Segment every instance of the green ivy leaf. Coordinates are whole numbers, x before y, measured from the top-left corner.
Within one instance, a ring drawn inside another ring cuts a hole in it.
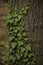
[[[33,58],[33,60],[35,62],[36,60],[35,57]],[[34,56],[34,55],[33,55]]]
[[[17,36],[20,37],[22,36],[21,33],[18,33]]]
[[[28,41],[28,38],[24,38],[24,41]]]
[[[10,21],[11,25],[14,21],[14,19],[11,19]]]
[[[9,42],[10,41],[14,40],[14,36],[13,36],[9,38]]]
[[[24,28],[20,29],[23,31],[24,31]]]
[[[13,17],[17,18],[19,16],[15,13],[14,12]]]
[[[27,10],[25,10],[24,9],[23,14],[26,14]]]
[[[13,31],[16,33],[19,31],[16,29]]]
[[[15,22],[18,22],[20,20],[17,18],[15,18]]]
[[[8,14],[7,19],[11,19],[13,17],[12,14]]]
[[[16,54],[17,59],[20,59],[20,55],[18,54]]]
[[[9,52],[10,55],[12,53],[12,49],[10,47]]]
[[[21,51],[22,53],[26,50],[25,49],[24,47],[21,47]]]
[[[22,46],[24,43],[22,41],[18,41],[18,46]]]
[[[33,65],[36,63],[33,61],[30,63]]]
[[[12,49],[14,49],[17,45],[17,43],[12,43],[11,47],[12,45]]]
[[[27,10],[30,8],[27,6],[24,8]]]
[[[28,61],[28,58],[24,59],[23,58],[24,62],[26,62]]]
[[[9,59],[12,60],[13,58],[12,54],[10,57],[9,55]]]
[[[24,32],[22,35],[25,37],[27,34]]]
[[[21,12],[25,11],[25,7],[23,7],[21,11],[23,11]]]
[[[31,59],[31,58],[35,56],[31,53],[27,56]]]
[[[17,57],[13,56],[13,64],[15,62],[16,58]]]
[[[27,56],[27,55],[26,51],[24,55]]]
[[[22,15],[18,15],[19,20],[21,20],[22,19]]]
[[[26,47],[26,50],[27,48],[30,52],[31,50],[31,45],[29,43]]]
[[[23,54],[23,53],[21,53],[20,55],[22,58]]]
[[[16,28],[20,31],[21,30],[20,27],[18,27]]]
[[[11,28],[10,26],[10,30],[13,30],[12,26]]]

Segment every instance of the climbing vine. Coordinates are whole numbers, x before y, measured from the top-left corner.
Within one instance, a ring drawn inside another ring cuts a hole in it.
[[[24,15],[26,15],[26,14],[29,9],[29,4],[27,2],[27,6],[26,4],[23,8],[22,7],[20,11],[17,7],[15,7],[15,11],[14,12],[10,11],[8,15],[7,21],[7,25],[9,33],[8,32],[9,38],[9,52],[8,65],[34,65],[35,61],[35,60],[34,56],[32,52],[31,45],[30,46],[27,36],[27,32],[26,34],[24,26],[25,22],[24,19]],[[11,8],[10,9],[11,11]]]

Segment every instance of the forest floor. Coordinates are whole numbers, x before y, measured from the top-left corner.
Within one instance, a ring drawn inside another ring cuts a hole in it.
[[[7,64],[7,58],[8,60],[7,56],[8,46],[8,32],[7,28],[4,24],[4,22],[7,16],[8,9],[8,5],[5,1],[5,4],[4,2],[0,2],[0,45],[3,45],[3,49],[1,46],[0,49],[0,54],[1,52],[0,57],[1,57],[0,62],[1,65],[5,65]],[[3,64],[1,64],[1,63],[2,63]]]

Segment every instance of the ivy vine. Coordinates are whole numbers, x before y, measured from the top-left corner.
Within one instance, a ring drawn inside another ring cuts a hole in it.
[[[9,33],[8,32],[9,38],[9,54],[8,65],[16,65],[14,64],[19,65],[34,65],[35,64],[35,60],[34,55],[32,52],[31,44],[30,46],[27,36],[27,32],[26,34],[24,26],[25,22],[24,19],[24,15],[26,15],[26,14],[29,9],[29,4],[26,5],[20,10],[16,7],[14,12],[9,11],[11,12],[8,14],[7,23],[7,25]],[[11,11],[11,8],[10,9]]]

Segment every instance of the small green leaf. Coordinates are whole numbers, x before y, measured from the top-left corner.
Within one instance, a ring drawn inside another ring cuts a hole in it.
[[[21,47],[21,52],[23,53],[25,50],[25,48]]]
[[[18,45],[21,46],[24,44],[22,41],[18,41]]]
[[[24,38],[24,41],[28,41],[28,38]]]
[[[33,61],[30,63],[33,65],[36,63]]]
[[[17,36],[20,37],[22,36],[21,33],[18,33]]]
[[[27,62],[28,60],[28,58],[24,59],[24,62]]]
[[[19,31],[16,29],[13,31],[16,33]]]
[[[13,64],[16,60],[16,57],[13,57]]]
[[[22,10],[23,12],[25,9],[25,7],[23,7]]]
[[[17,14],[15,13],[14,12],[13,17],[17,18]]]
[[[10,23],[13,23],[14,21],[14,19],[12,19],[11,18]]]
[[[24,28],[20,29],[23,31],[24,31]]]
[[[10,55],[12,53],[12,49],[10,47],[9,52]]]
[[[26,14],[27,10],[25,10],[24,9],[23,14]]]
[[[10,19],[12,18],[12,14],[8,14],[7,18]]]
[[[9,38],[9,42],[10,41],[14,40],[14,36],[13,36]]]
[[[23,54],[26,56],[27,56],[27,53]]]
[[[30,8],[27,6],[24,8],[28,10]]]
[[[22,19],[22,15],[20,15],[18,17],[20,21]]]
[[[11,28],[10,26],[10,30],[13,30],[12,26]]]
[[[35,56],[31,53],[27,56],[30,58],[34,57]]]
[[[18,27],[16,28],[20,31],[21,30],[20,27]]]
[[[11,45],[13,49],[17,46],[17,43],[12,43],[12,45]]]
[[[25,32],[21,35],[26,36],[27,34]]]
[[[11,61],[13,58],[13,56],[11,54],[9,58]]]
[[[16,54],[17,59],[20,59],[20,55],[18,54]]]
[[[31,50],[31,45],[29,43],[26,47],[26,50],[27,48],[30,52]]]
[[[17,18],[15,18],[15,22],[18,22],[20,20]]]

